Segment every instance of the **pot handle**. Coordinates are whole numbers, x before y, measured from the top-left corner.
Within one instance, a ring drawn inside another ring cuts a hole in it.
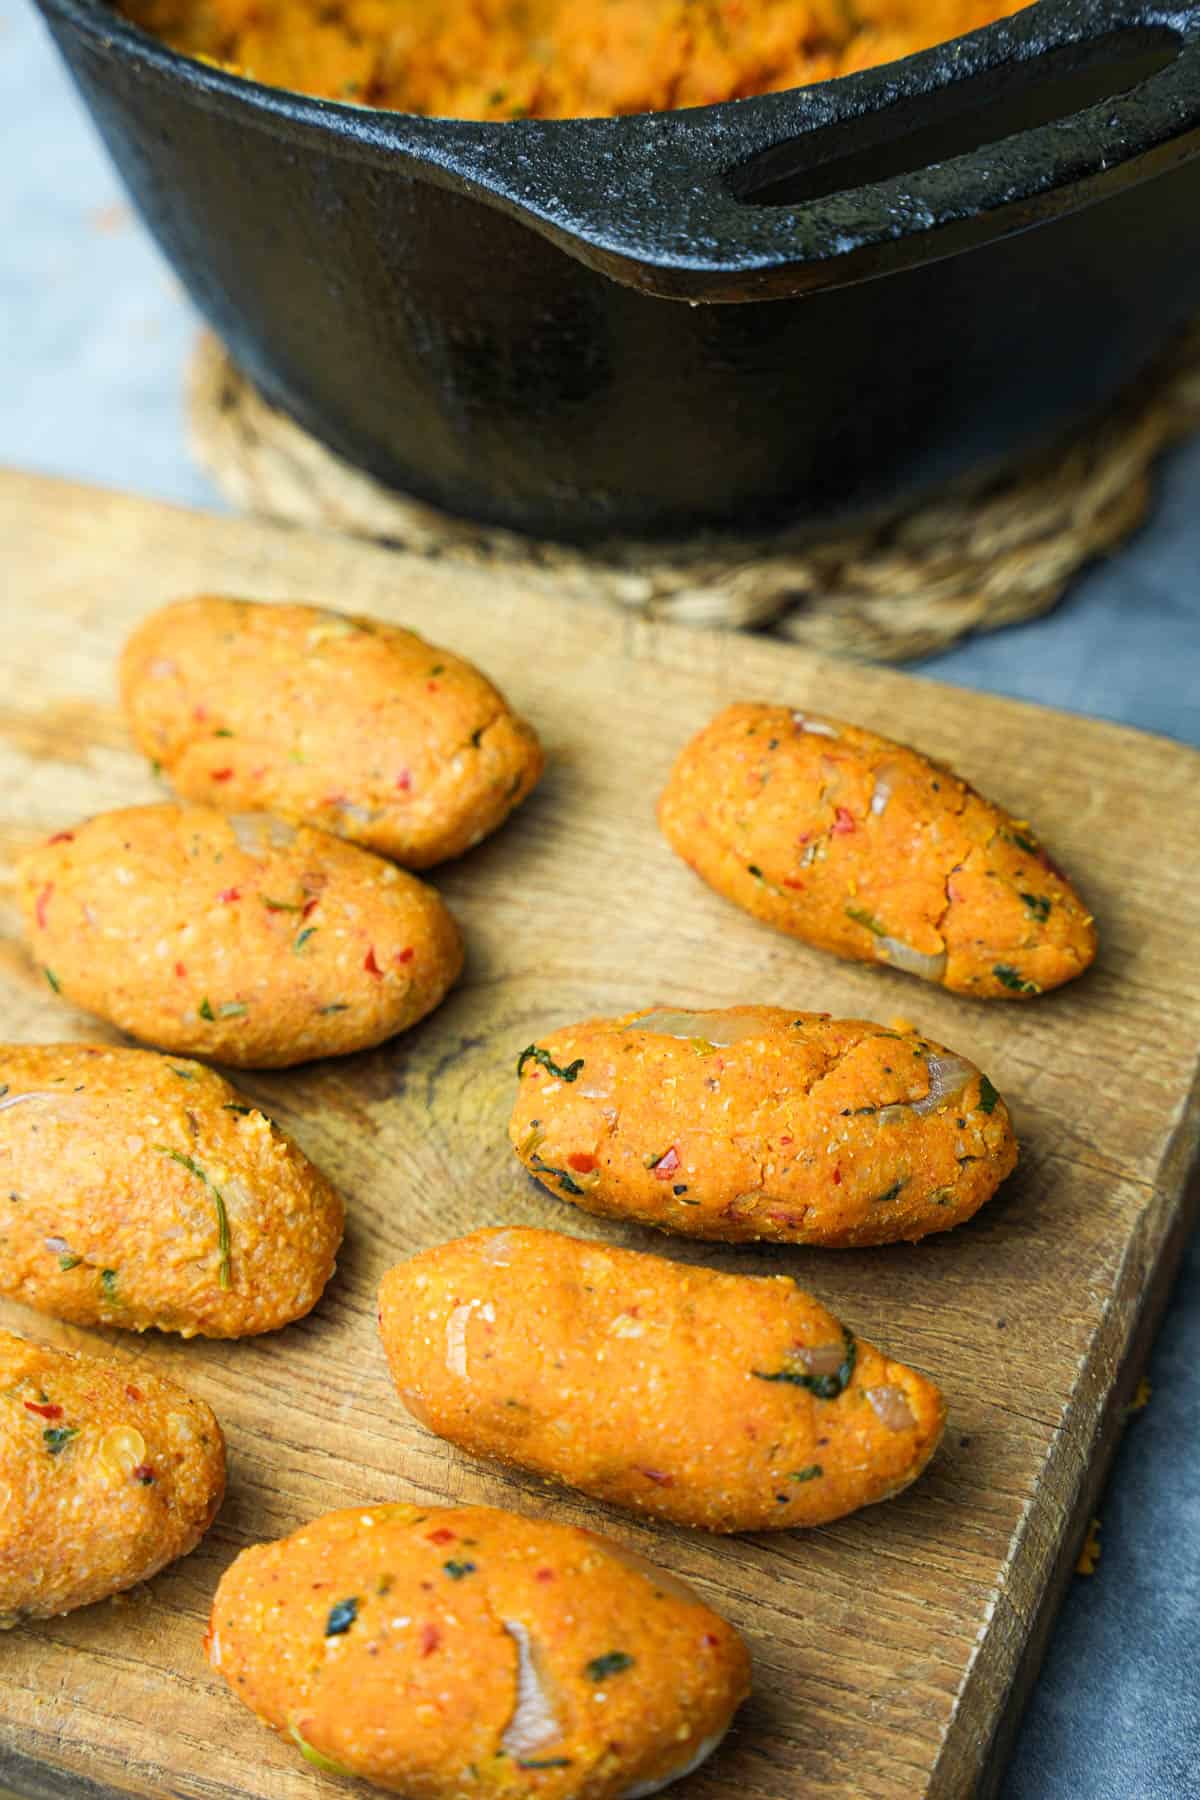
[[[1076,210],[1200,154],[1200,0],[1173,5],[1139,0],[1040,0],[1039,4],[982,31],[893,65],[812,87],[722,106],[603,122],[601,165],[586,157],[537,223],[575,256],[620,281],[660,297],[715,303],[791,296],[848,284],[949,256]],[[1060,118],[1045,103],[1062,77],[1069,106],[1089,82],[1091,103]],[[961,154],[929,153],[936,132],[951,146],[965,126],[972,146]],[[1042,122],[1011,130],[1013,103],[1038,109]],[[989,110],[997,114],[996,142],[987,139]],[[839,174],[858,170],[857,185],[839,185]]]

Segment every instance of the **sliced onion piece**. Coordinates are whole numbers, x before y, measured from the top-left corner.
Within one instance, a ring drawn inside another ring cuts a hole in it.
[[[700,1040],[718,1048],[763,1037],[762,1023],[755,1019],[731,1019],[719,1012],[664,1011],[644,1014],[632,1020],[624,1029],[690,1040]]]
[[[880,1422],[889,1429],[899,1431],[913,1428],[916,1422],[906,1397],[902,1390],[892,1385],[866,1389],[868,1399]]]
[[[692,1774],[717,1750],[727,1733],[727,1728],[701,1741],[696,1751],[685,1763],[680,1765],[664,1776],[640,1783],[624,1791],[618,1800],[648,1800],[674,1782]]]
[[[261,857],[270,850],[284,848],[295,842],[296,829],[273,815],[262,813],[233,813],[228,815],[231,828],[240,847],[250,855]]]
[[[880,766],[876,772],[874,786],[870,803],[870,813],[875,816],[882,814],[890,800],[893,792],[893,782],[903,772],[898,764],[886,763]]]
[[[32,1090],[23,1093],[6,1096],[0,1100],[0,1112],[26,1101],[48,1101],[56,1103],[54,1116],[61,1119],[81,1119],[86,1115],[88,1108],[87,1096],[58,1090]]]
[[[469,1323],[473,1312],[478,1311],[481,1317],[490,1322],[495,1320],[495,1310],[491,1302],[482,1303],[477,1299],[456,1306],[449,1315],[446,1325],[446,1368],[456,1376],[465,1380],[468,1374],[466,1340]]]
[[[810,1347],[795,1347],[788,1352],[789,1358],[802,1363],[809,1374],[820,1376],[837,1374],[846,1358],[846,1347],[844,1343],[840,1343]]]
[[[519,1622],[504,1620],[504,1628],[514,1640],[517,1650],[517,1686],[514,1710],[499,1745],[510,1757],[522,1757],[558,1741],[562,1735],[562,1728],[553,1702],[537,1666],[536,1652],[527,1629]]]
[[[834,725],[818,716],[810,715],[797,711],[792,711],[793,722],[798,729],[808,734],[821,736],[837,740],[840,736],[840,732]]]
[[[878,958],[899,969],[929,982],[940,983],[945,975],[947,956],[945,950],[933,955],[923,953],[895,938],[881,936],[876,939],[876,949]]]
[[[924,1098],[912,1104],[910,1110],[919,1117],[931,1112],[946,1099],[957,1095],[978,1072],[972,1064],[954,1054],[941,1055],[931,1054],[926,1061],[930,1082],[929,1092]]]

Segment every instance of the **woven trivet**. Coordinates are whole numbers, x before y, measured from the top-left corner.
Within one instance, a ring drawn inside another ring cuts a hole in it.
[[[341,459],[264,401],[213,336],[200,338],[191,374],[190,411],[194,450],[223,493],[240,508],[293,523],[382,540],[407,552],[475,565],[521,565],[543,585],[620,605],[650,618],[707,626],[767,629],[826,653],[895,661],[931,653],[969,633],[1031,618],[1052,609],[1082,565],[1114,548],[1142,522],[1151,501],[1151,465],[1166,446],[1200,426],[1200,329],[1200,322],[1097,425],[1001,479],[944,493],[888,523],[814,542],[786,529],[742,538],[700,537],[674,544],[615,541],[584,550],[462,520],[390,489]]]

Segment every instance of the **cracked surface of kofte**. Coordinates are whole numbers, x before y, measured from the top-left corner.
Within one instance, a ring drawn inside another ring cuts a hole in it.
[[[0,1627],[16,1625],[23,1618],[47,1618],[96,1602],[148,1578],[195,1547],[216,1515],[224,1492],[225,1458],[221,1429],[209,1408],[174,1382],[129,1365],[47,1348],[0,1330]]]
[[[1016,1165],[1017,1147],[1006,1106],[988,1078],[966,1060],[912,1032],[774,1007],[747,1006],[711,1011],[661,1011],[593,1021],[547,1033],[522,1053],[510,1138],[521,1162],[551,1192],[593,1213],[622,1217],[682,1235],[729,1241],[767,1239],[837,1248],[915,1239],[950,1228],[972,1216]]]
[[[208,1658],[243,1703],[325,1772],[356,1775],[413,1800],[455,1800],[464,1794],[537,1796],[542,1800],[607,1800],[652,1792],[698,1765],[719,1741],[749,1686],[749,1658],[738,1633],[675,1579],[590,1531],[479,1506],[437,1508],[387,1504],[330,1512],[281,1541],[246,1549],[220,1580],[206,1643]]]
[[[893,1495],[918,1478],[940,1440],[946,1409],[934,1384],[860,1339],[789,1278],[731,1275],[536,1229],[485,1230],[428,1251],[388,1271],[380,1291],[380,1327],[393,1378],[406,1405],[423,1424],[475,1455],[491,1457],[565,1483],[601,1500],[681,1525],[725,1532],[816,1526]]]
[[[714,889],[769,925],[846,959],[883,963],[968,996],[1009,999],[1034,997],[1083,973],[1097,953],[1093,920],[1065,876],[1053,865],[1030,826],[987,801],[954,773],[915,750],[844,722],[773,705],[738,703],[723,711],[683,749],[659,802],[659,825],[675,852]]]
[[[0,1047],[0,1193],[0,1215],[0,1293],[73,1324],[174,1331],[186,1336],[237,1337],[276,1329],[310,1312],[332,1274],[343,1226],[342,1199],[293,1142],[217,1073],[197,1063],[131,1049],[71,1044]]]
[[[99,814],[26,853],[18,867],[18,883],[30,949],[55,992],[151,1045],[244,1067],[275,1067],[368,1048],[416,1023],[439,1003],[462,969],[463,947],[458,927],[435,890],[393,864],[325,832],[262,814],[228,815],[214,809],[162,803]]]
[[[543,769],[542,751],[535,733],[473,664],[401,627],[308,605],[260,603],[221,596],[203,596],[171,604],[148,617],[128,640],[121,661],[121,688],[125,712],[136,741],[186,799],[235,811],[266,811],[321,827],[413,868],[425,868],[463,853],[497,828],[534,787]]]

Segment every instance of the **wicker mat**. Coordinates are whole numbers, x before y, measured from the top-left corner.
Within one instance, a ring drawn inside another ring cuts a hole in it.
[[[1081,566],[1113,549],[1143,521],[1152,499],[1152,463],[1169,444],[1200,427],[1200,321],[1098,424],[1017,472],[984,485],[950,491],[885,524],[816,542],[785,530],[747,537],[698,537],[676,544],[617,541],[583,550],[465,521],[381,485],[325,448],[262,398],[211,335],[199,340],[191,375],[190,410],[194,450],[225,496],[240,508],[289,522],[382,540],[410,553],[479,564],[522,564],[541,585],[621,605],[645,616],[704,626],[767,629],[826,653],[893,661],[928,654],[967,634],[1034,617],[1054,607]]]

